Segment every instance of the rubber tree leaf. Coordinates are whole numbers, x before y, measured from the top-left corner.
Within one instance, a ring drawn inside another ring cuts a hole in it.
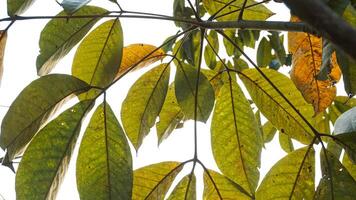
[[[223,43],[225,47],[226,52],[228,55],[229,56],[235,56],[235,58],[237,58],[241,56],[241,52],[236,48],[235,47],[231,42],[224,37],[223,39]],[[236,35],[236,31],[234,30],[225,30],[224,33],[233,41],[239,46],[242,51],[244,47],[244,44],[241,38]]]
[[[259,178],[260,156],[262,148],[262,134],[261,134],[253,112],[248,101],[239,87],[236,82],[230,82],[223,85],[218,95],[211,126],[211,137],[213,154],[216,161],[217,165],[224,175],[240,185],[252,195],[256,189]]]
[[[356,61],[355,61],[343,52],[340,50],[336,50],[337,60],[340,66],[342,72],[344,84],[344,86],[346,93],[350,96],[354,96],[356,93]]]
[[[262,128],[263,132],[263,139],[264,143],[268,143],[268,142],[272,141],[272,140],[274,136],[277,131],[277,130],[270,121],[267,121],[263,126]]]
[[[335,122],[334,127],[334,134],[340,134],[345,133],[356,132],[356,107],[353,107],[340,115]]]
[[[214,199],[227,200],[241,199],[242,200],[250,200],[252,197],[239,185],[235,183],[230,179],[223,175],[217,172],[210,170],[209,169],[209,173],[214,182],[212,182],[207,172],[204,173],[204,184],[203,199],[206,200]]]
[[[132,159],[129,145],[122,128],[109,105],[102,103],[97,109],[92,117],[86,130],[80,146],[77,162],[76,174],[78,191],[81,199],[111,199],[115,198],[122,199],[131,199],[133,179],[132,166]]]
[[[82,41],[75,54],[72,67],[72,74],[93,86],[102,87],[108,86],[113,81],[121,62],[123,42],[123,34],[120,22],[118,19],[114,19],[105,22],[99,26],[94,30]],[[85,98],[91,98],[98,94],[94,91],[87,94]]]
[[[132,44],[123,48],[123,54],[121,64],[118,72],[115,79],[119,78],[121,76],[133,67],[132,71],[140,69],[146,67],[155,62],[161,59],[163,59],[165,53],[163,50],[152,45],[146,44]]]
[[[270,31],[271,35],[268,35],[269,41],[270,39],[270,44],[273,50],[274,50],[277,57],[281,65],[287,64],[286,63],[286,57],[287,57],[283,43],[283,35],[280,36],[280,33],[275,31]]]
[[[167,199],[168,200],[180,200],[184,199],[189,200],[196,200],[196,180],[195,175],[192,175],[190,180],[189,176],[190,175],[186,176],[179,182],[170,195]]]
[[[347,170],[353,178],[355,181],[356,179],[356,165],[352,163],[352,162],[348,156],[349,155],[344,155],[342,162],[342,163]]]
[[[177,42],[173,50],[173,53],[177,52],[179,49],[179,51],[176,56],[180,59],[184,61],[187,61],[190,65],[194,66],[198,66],[199,65],[200,47],[201,44],[200,39],[200,31],[192,31],[194,32],[186,33],[184,38],[181,39],[182,45],[178,44]]]
[[[273,199],[312,199],[314,192],[315,161],[315,153],[313,148],[305,147],[292,152],[277,162],[270,170],[262,181],[256,193],[256,199],[262,199],[266,200]]]
[[[264,37],[263,38],[260,43],[258,47],[256,57],[257,55],[257,65],[260,67],[264,67],[268,66],[272,59],[272,55],[271,51],[272,49],[269,41]]]
[[[166,194],[172,183],[176,177],[183,167],[180,163],[174,162],[161,162],[163,163],[158,163],[141,168],[134,171],[134,176],[133,189],[132,200],[139,200],[143,199],[152,200],[163,200]]]
[[[35,1],[36,0],[7,0],[7,11],[8,15],[12,17],[16,15],[20,15],[28,9]]]
[[[290,153],[290,152],[294,151],[294,148],[291,138],[287,135],[283,133],[279,133],[279,142],[281,147],[286,153]]]
[[[3,61],[4,57],[5,49],[7,38],[7,32],[3,31],[0,31],[0,39],[1,37],[0,42],[0,84],[1,86],[1,81],[3,73]]]
[[[346,150],[345,151],[349,157],[353,164],[356,164],[356,131],[353,132],[340,134],[335,135],[335,136],[337,139],[334,141]]]
[[[39,75],[44,75],[49,73],[55,66],[60,59],[69,53],[69,52],[89,31],[94,25],[101,17],[95,17],[91,18],[74,18],[68,19],[64,18],[60,19],[53,19],[48,22],[44,28],[41,33],[39,42],[40,52],[38,56],[36,61],[37,71]],[[103,15],[109,11],[102,8],[97,7],[93,6],[85,6],[78,11],[72,16],[89,15]],[[71,16],[73,15],[68,15],[65,11],[61,11],[57,16]]]
[[[336,95],[336,88],[334,85],[341,77],[341,71],[337,63],[335,53],[332,57],[330,63],[330,69],[328,72],[326,80],[317,80],[317,75],[320,70],[322,62],[322,43],[321,38],[305,33],[300,33],[288,32],[288,45],[289,51],[293,54],[292,65],[290,76],[292,80],[307,102],[313,105],[314,109],[315,115],[324,111],[328,107],[330,106]],[[295,22],[299,22],[300,20],[293,16],[290,21]]]
[[[339,112],[343,113],[348,110],[354,107],[356,107],[356,100],[355,98],[351,98],[346,96],[337,96],[334,101],[334,103]]]
[[[322,39],[322,48],[321,65],[320,70],[317,75],[317,79],[320,80],[326,80],[328,79],[328,75],[331,70],[331,62],[334,51],[335,53],[335,48],[333,44],[329,41],[325,39]]]
[[[198,76],[198,73],[197,69],[189,65],[183,63],[177,67],[177,71],[175,77],[175,92],[178,103],[187,119],[194,119],[195,105],[195,98],[197,94],[197,114],[196,119],[199,121],[206,122],[209,117],[211,112],[213,108],[215,99],[214,90],[209,81],[200,71]],[[196,90],[196,84],[198,84],[198,93]]]
[[[69,14],[75,13],[74,12],[82,7],[91,1],[92,0],[63,0],[61,4],[62,8],[63,6],[64,11],[68,13]]]
[[[159,144],[172,133],[174,129],[178,127],[181,122],[184,121],[184,115],[176,99],[174,86],[175,85],[171,84],[168,89],[167,95],[159,115],[159,120],[156,124],[157,136],[158,136]]]
[[[56,110],[60,108],[63,103],[74,96],[71,94],[78,94],[86,91],[90,89],[90,86],[84,82],[72,76],[68,75],[53,74],[53,75],[44,76],[34,81],[30,84],[19,94],[10,107],[3,120],[1,127],[0,144],[2,149],[7,149],[7,156],[10,161],[17,155],[21,154],[23,149],[36,133],[41,126],[51,117]]]
[[[133,144],[136,149],[138,149],[142,143],[144,137],[149,133],[150,129],[155,123],[156,119],[160,112],[167,94],[170,72],[170,68],[168,64],[161,64],[143,75],[138,79],[130,89],[127,96],[124,101],[122,105],[121,114],[122,122],[127,135]]]
[[[356,192],[356,182],[352,177],[347,170],[333,154],[327,151],[326,150],[324,154],[323,151],[321,155],[321,160],[322,178],[315,193],[314,199],[321,199],[325,200],[338,199],[354,199]]]
[[[94,101],[88,100],[79,103],[65,111],[41,130],[32,140],[23,156],[16,174],[16,195],[17,199],[26,199],[30,200],[45,199],[55,199],[57,193],[63,179],[68,168],[70,159],[80,131],[82,121],[92,105]]]
[[[222,7],[223,7],[231,1],[229,0],[223,0],[219,1],[213,0],[202,0],[203,4],[205,8],[210,15],[214,14],[221,9],[222,9],[215,18],[219,21],[230,21],[237,20],[241,9],[244,2],[244,0],[240,0],[234,1],[231,5],[226,7],[223,10]],[[262,4],[261,4],[253,6],[250,5],[256,4],[256,2],[252,0],[247,0],[246,6],[243,15],[243,19],[248,20],[265,20],[274,14],[273,12],[272,12],[266,7]]]
[[[205,47],[204,53],[204,57],[206,65],[211,69],[214,69],[217,63],[216,58],[216,56],[214,52],[219,52],[219,45],[218,36],[215,30],[211,30],[207,36],[206,40],[209,41],[206,43],[208,43]],[[210,46],[209,44],[210,42]]]
[[[313,133],[304,121],[282,97],[263,77],[256,69],[247,69],[240,73],[240,77],[251,96],[252,99],[261,112],[280,132],[284,133],[297,140],[305,144],[309,144],[311,142]],[[291,80],[283,74],[271,69],[264,69],[263,67],[262,71],[291,103],[308,121],[312,119],[313,109],[310,105],[306,103],[299,91],[295,88]]]

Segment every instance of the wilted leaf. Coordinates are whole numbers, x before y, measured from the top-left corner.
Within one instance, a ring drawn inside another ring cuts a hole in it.
[[[188,119],[194,119],[195,109],[195,99],[197,94],[197,113],[196,119],[199,121],[206,122],[209,117],[214,105],[215,98],[214,91],[208,79],[200,72],[198,80],[198,73],[197,69],[189,65],[182,63],[183,64],[177,67],[177,72],[175,78],[175,92],[177,100],[187,120]],[[196,84],[198,84],[198,91],[196,91]]]
[[[271,51],[272,49],[269,41],[264,37],[263,38],[260,43],[258,47],[256,57],[257,55],[257,65],[260,67],[264,67],[268,66],[272,59],[272,55]]]
[[[240,73],[240,77],[250,94],[254,102],[261,112],[280,132],[284,133],[297,140],[305,144],[309,144],[313,137],[313,132],[298,114],[294,110],[292,106],[287,103],[282,97],[263,77],[256,69],[247,69]],[[295,87],[290,79],[284,75],[274,70],[262,68],[262,71],[290,102],[308,121],[312,118],[312,107],[304,101],[303,97]]]
[[[156,124],[158,140],[159,140],[159,144],[172,133],[175,128],[184,120],[184,115],[176,99],[175,93],[174,86],[175,85],[171,84],[168,89],[167,95],[159,115],[159,120]]]
[[[28,9],[32,4],[35,0],[7,0],[7,11],[8,15],[12,17],[16,15],[20,15]]]
[[[248,20],[265,20],[274,14],[267,8],[262,4],[252,6],[250,5],[256,4],[256,2],[252,0],[247,0],[246,6],[243,15],[243,19]],[[244,2],[244,0],[235,0],[231,5],[226,7],[220,11],[218,15],[216,16],[218,21],[232,21],[237,20],[241,9]],[[203,5],[210,15],[214,14],[231,1],[232,0],[223,0],[219,1],[215,0],[203,0]]]
[[[167,94],[168,86],[169,82],[170,68],[167,64],[161,64],[153,69],[146,73],[138,79],[130,89],[127,96],[122,104],[122,108],[121,112],[122,122],[127,135],[133,144],[136,149],[138,149],[142,143],[144,137],[149,133],[150,129],[155,123],[156,119],[160,112]]]
[[[235,81],[224,84],[220,91],[215,108],[211,126],[212,147],[214,156],[218,166],[222,173],[241,186],[252,195],[256,189],[259,178],[260,156],[262,148],[262,136],[259,129],[253,112],[248,101]]]
[[[312,199],[314,192],[315,160],[315,153],[313,148],[305,147],[292,152],[277,162],[270,170],[264,178],[261,183],[256,193],[256,199],[262,199],[266,200],[273,199]]]
[[[69,14],[75,13],[74,12],[82,7],[91,1],[92,0],[63,0],[61,4],[62,8],[63,6],[64,11],[68,13]]]
[[[288,32],[288,39],[289,51],[293,53],[292,68],[290,75],[292,80],[307,102],[313,105],[315,115],[325,110],[329,106],[330,106],[336,95],[336,87],[333,85],[340,80],[341,74],[340,69],[336,62],[336,58],[335,53],[332,57],[330,67],[330,71],[326,80],[317,80],[317,76],[320,70],[322,59],[322,42],[320,38],[311,35],[307,33]],[[295,17],[291,17],[291,22],[300,21]]]
[[[133,178],[132,169],[132,159],[128,143],[124,133],[115,115],[108,104],[101,104],[95,112],[84,134],[80,147],[76,165],[77,165],[76,172],[77,186],[81,199],[107,199],[109,200],[114,198],[123,199],[131,199]]]
[[[38,130],[53,114],[65,101],[73,97],[72,94],[78,94],[86,91],[90,89],[90,86],[84,82],[72,76],[66,75],[53,74],[53,75],[44,76],[34,81],[25,88],[17,97],[10,107],[2,122],[1,128],[0,143],[3,150],[7,149],[8,157],[10,161],[17,155],[21,153],[23,149],[32,138]]]
[[[147,44],[131,44],[131,45],[124,47],[123,50],[121,65],[120,65],[118,73],[116,75],[115,80],[132,67],[134,67],[132,71],[140,69],[145,67],[163,58],[165,53],[162,49],[157,49],[159,50],[153,51],[158,48],[157,47]]]
[[[332,153],[326,151],[321,153],[321,158],[322,178],[315,194],[314,199],[331,200],[335,199],[350,200],[354,199],[356,192],[356,183],[355,181],[338,159],[334,157]]]
[[[196,179],[194,173],[191,177],[191,179],[190,181],[189,175],[185,176],[178,184],[174,189],[170,195],[167,199],[168,200],[183,200],[181,199],[190,200],[196,200]],[[186,194],[187,192],[187,196]]]
[[[215,183],[212,182],[207,173],[206,171],[204,174],[204,186],[203,199],[206,200],[237,200],[235,199],[244,200],[249,200],[252,198],[242,187],[235,183],[233,181],[221,174],[211,170],[209,170],[209,173],[214,182]]]
[[[1,82],[3,71],[3,62],[5,50],[6,43],[7,37],[7,32],[4,31],[0,31],[0,84],[1,86]]]
[[[134,171],[134,176],[133,189],[132,200],[139,200],[143,199],[150,200],[163,200],[165,196],[173,181],[181,170],[183,166],[176,162],[163,162],[141,168]]]
[[[37,200],[38,199],[55,199],[57,193],[68,167],[72,152],[76,143],[77,138],[79,134],[82,121],[93,102],[89,100],[79,103],[64,112],[46,126],[33,138],[22,159],[16,174],[16,195],[17,199]]]
[[[105,22],[99,26],[94,30],[82,41],[75,54],[72,67],[72,74],[77,77],[93,86],[101,87],[105,87],[110,84],[113,80],[121,62],[123,39],[123,35],[121,25],[118,19],[114,19]],[[86,94],[85,98],[89,99],[94,97],[98,93],[94,91]]]
[[[101,17],[96,17],[94,18],[89,18],[53,19],[49,21],[41,32],[39,44],[40,48],[40,55],[38,55],[36,63],[37,67],[37,71],[39,75],[44,75],[49,73],[54,67],[61,58],[68,54],[71,49],[80,41]],[[72,16],[89,15],[102,15],[109,11],[102,8],[91,6],[85,6],[78,11]],[[68,16],[63,10],[56,16]]]

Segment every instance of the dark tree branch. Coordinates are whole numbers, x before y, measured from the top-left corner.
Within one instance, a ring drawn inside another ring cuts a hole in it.
[[[351,26],[346,22],[326,5],[323,1],[319,0],[284,0],[284,2],[290,9],[293,15],[299,16],[298,17],[309,24],[318,31],[321,35],[329,40],[339,47],[356,60],[356,53],[355,49],[356,45],[356,29]]]

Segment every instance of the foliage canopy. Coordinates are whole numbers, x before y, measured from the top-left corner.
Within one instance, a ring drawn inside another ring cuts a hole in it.
[[[353,199],[356,195],[356,109],[356,101],[353,97],[356,93],[356,60],[343,47],[333,43],[320,32],[299,19],[298,11],[291,8],[293,15],[290,22],[271,22],[266,20],[274,14],[264,5],[270,1],[238,0],[205,0],[193,2],[189,0],[173,0],[173,16],[124,10],[116,0],[111,0],[113,11],[88,4],[91,0],[63,0],[60,4],[64,10],[54,16],[37,17],[50,20],[41,32],[36,67],[39,77],[23,89],[11,105],[1,124],[0,147],[7,152],[2,159],[2,164],[13,169],[13,160],[20,160],[16,173],[16,195],[18,199],[54,199],[66,172],[75,146],[80,142],[76,165],[77,188],[81,199],[196,199],[197,183],[203,183],[203,199]],[[133,170],[132,157],[144,142],[144,138],[156,127],[159,145],[188,120],[194,121],[194,154],[191,159],[183,162],[167,161]],[[125,17],[174,21],[178,33],[167,38],[159,47],[148,44],[132,44],[124,47],[124,38],[120,20]],[[30,20],[35,18],[22,15],[30,7],[34,0],[7,0],[8,18],[0,19],[0,23],[8,23],[7,29],[0,31],[0,75],[2,75],[2,62],[6,46],[7,31],[19,20]],[[107,91],[113,84],[125,84],[123,78],[131,71],[150,67],[131,87],[121,107],[120,116],[115,114],[106,98]],[[197,122],[210,123],[211,147],[219,172],[206,168],[204,163],[200,161],[197,149]],[[277,162],[264,177],[260,177],[261,155],[263,147],[278,133],[280,145],[287,155]],[[351,27],[356,27],[356,0],[330,0],[323,3]],[[77,44],[71,74],[51,74],[59,61],[69,53]],[[336,96],[336,85],[342,77],[346,96]],[[244,52],[247,47],[256,49],[256,63]],[[66,110],[60,108],[71,98],[79,99],[75,105]],[[284,48],[285,35],[280,31],[288,31],[288,51]],[[196,176],[197,164],[204,169],[203,177]],[[191,172],[180,176],[184,166],[191,166]],[[291,66],[290,77],[279,71]],[[315,180],[317,170],[322,172],[321,180]],[[297,140],[303,147],[297,149],[293,148]],[[321,147],[320,156],[316,155],[317,145]],[[90,119],[88,125],[83,124],[84,119]],[[321,169],[315,164],[321,162]]]

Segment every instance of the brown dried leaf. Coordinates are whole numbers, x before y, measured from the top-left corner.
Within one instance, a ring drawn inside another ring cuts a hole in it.
[[[320,70],[322,62],[322,39],[307,33],[302,33],[288,32],[288,43],[289,51],[293,54],[292,67],[290,77],[307,102],[313,105],[314,109],[314,116],[323,111],[332,103],[336,95],[336,87],[333,85],[340,80],[341,72],[336,60],[335,52],[332,56],[331,63],[331,71],[328,75],[328,80],[317,80],[316,77]],[[301,21],[292,15],[291,21],[294,22]]]
[[[158,47],[155,47],[155,46],[147,44],[132,44],[123,48],[123,53],[122,58],[121,65],[115,79],[116,79],[137,63],[146,56],[148,55]],[[132,71],[135,70],[140,69],[149,65],[163,58],[164,51],[161,49],[159,49],[153,53],[147,58],[141,62],[136,66],[134,68]]]

